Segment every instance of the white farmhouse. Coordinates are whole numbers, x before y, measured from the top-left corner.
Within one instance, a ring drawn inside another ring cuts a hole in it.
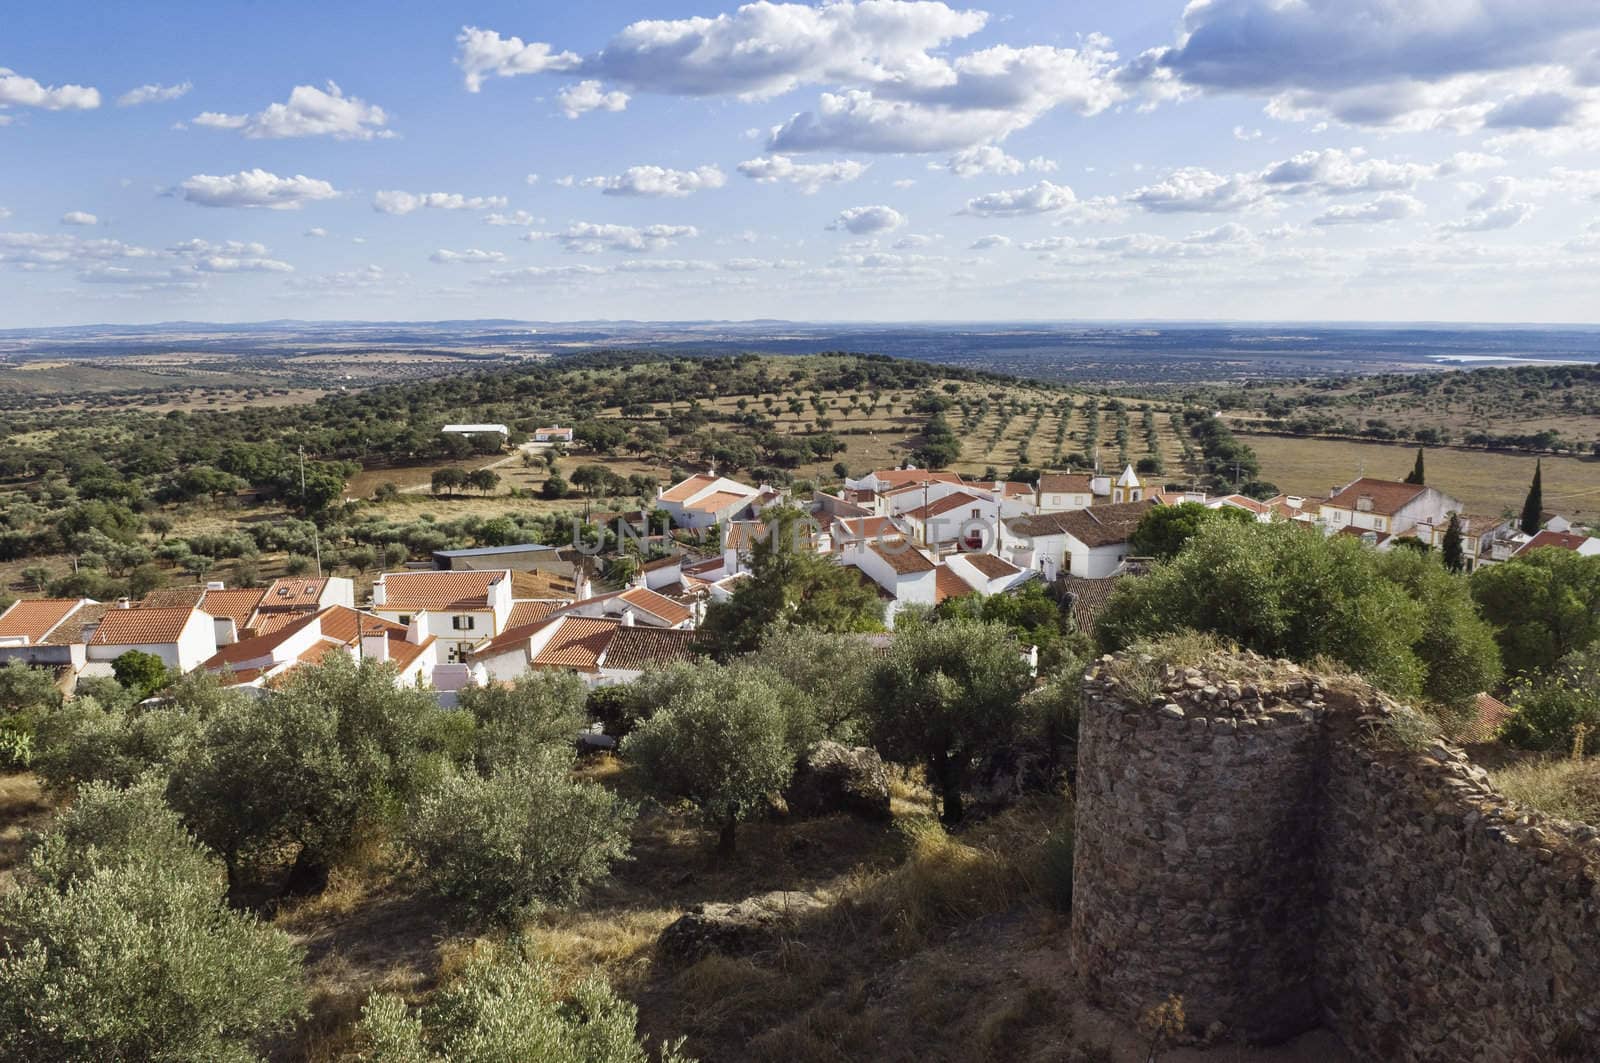
[[[513,607],[513,582],[510,570],[483,570],[479,571],[423,571],[387,572],[379,575],[372,588],[373,613],[402,626],[410,626],[417,614],[429,613],[429,628],[444,646],[442,663],[460,663],[476,645],[503,632]]]
[[[1041,573],[1047,581],[1066,574],[1092,579],[1110,577],[1130,553],[1128,541],[1139,522],[1150,509],[1159,504],[1155,499],[1147,499],[1059,513],[1044,513],[1013,518],[1002,522],[1000,554],[1014,565]]]

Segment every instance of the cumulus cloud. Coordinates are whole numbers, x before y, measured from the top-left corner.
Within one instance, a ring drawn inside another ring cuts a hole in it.
[[[628,94],[619,90],[606,91],[600,81],[591,79],[563,88],[557,92],[557,100],[568,119],[575,119],[588,112],[598,110],[617,112],[624,110],[630,98]]]
[[[612,268],[615,273],[673,273],[710,271],[717,268],[713,262],[701,260],[665,259],[641,259],[621,262]]]
[[[480,283],[498,286],[516,286],[537,285],[564,281],[583,280],[606,275],[608,271],[604,268],[585,265],[564,266],[530,266],[509,270],[491,271]]]
[[[320,275],[290,278],[286,283],[290,288],[300,292],[322,295],[333,293],[356,291],[374,292],[392,289],[396,283],[405,280],[405,276],[391,274],[377,264],[370,264],[353,270],[337,271]]]
[[[1564,93],[1551,91],[1525,94],[1505,101],[1496,106],[1484,116],[1484,126],[1493,129],[1521,129],[1546,130],[1571,125],[1582,105],[1580,100]]]
[[[371,140],[375,137],[392,137],[393,133],[385,128],[389,119],[382,108],[352,96],[347,98],[337,84],[329,80],[325,90],[308,85],[294,86],[286,103],[274,103],[254,115],[205,112],[191,120],[195,126],[241,131],[247,138],[270,139],[316,136],[331,136],[337,139]]]
[[[1064,209],[1076,203],[1077,197],[1070,187],[1044,180],[1030,187],[986,194],[968,200],[963,212],[979,216],[1004,216],[1046,213]]]
[[[518,210],[510,213],[494,212],[486,215],[484,220],[487,224],[504,227],[521,227],[525,228],[543,223],[544,219],[536,216],[525,210]]]
[[[727,180],[722,171],[714,165],[701,166],[693,170],[679,170],[652,165],[632,166],[619,175],[591,177],[582,181],[581,185],[586,188],[597,188],[605,195],[680,198],[688,196],[697,191],[721,188]]]
[[[178,186],[185,201],[208,207],[263,208],[277,210],[300,209],[305,203],[335,198],[339,194],[329,182],[300,175],[282,177],[259,168],[228,175],[217,176],[202,174],[191,177]]]
[[[74,84],[46,86],[31,78],[23,76],[8,68],[0,67],[0,107],[13,106],[26,106],[49,110],[84,110],[97,108],[101,103],[98,89]]]
[[[186,81],[178,84],[164,85],[153,83],[140,86],[121,95],[116,101],[118,107],[127,107],[153,103],[166,102],[180,98],[191,90],[192,84]]]
[[[600,51],[585,56],[470,26],[459,35],[457,60],[469,91],[479,91],[487,78],[553,73],[578,79],[561,93],[584,105],[567,108],[570,115],[604,105],[619,110],[628,100],[620,89],[607,94],[602,86],[615,83],[630,91],[681,96],[768,99],[805,86],[829,86],[816,109],[797,114],[771,135],[773,151],[855,150],[873,152],[954,150],[997,140],[1063,105],[1088,115],[1103,110],[1125,94],[1115,78],[1116,57],[1102,37],[1088,37],[1079,48],[996,46],[952,57],[942,54],[947,45],[978,33],[989,21],[986,12],[954,9],[940,0],[890,4],[881,0],[838,0],[821,5],[759,1],[713,17],[638,21],[621,29]]]
[[[397,190],[380,190],[374,195],[373,206],[377,212],[394,215],[405,215],[421,209],[458,210],[479,210],[505,207],[507,202],[504,196],[467,196],[457,193],[436,192],[426,193],[413,193]]]
[[[1422,213],[1424,209],[1423,204],[1414,197],[1403,193],[1386,193],[1365,204],[1350,206],[1335,206],[1312,220],[1313,224],[1324,226],[1347,224],[1380,224],[1413,217]]]
[[[858,179],[868,168],[867,164],[851,160],[821,163],[799,163],[785,155],[766,155],[739,163],[737,169],[743,175],[761,183],[790,183],[798,186],[803,194],[815,194],[824,184],[847,183]]]
[[[945,169],[958,177],[967,178],[985,174],[1013,176],[1028,170],[1039,172],[1054,172],[1057,168],[1056,163],[1041,156],[1025,161],[1009,155],[1000,147],[993,145],[978,145],[953,154],[944,165],[929,163],[930,170]]]
[[[969,250],[985,250],[1010,246],[1012,242],[1010,238],[1000,234],[991,234],[979,238],[969,245]]]
[[[99,220],[96,215],[83,211],[74,210],[63,214],[60,220],[62,224],[76,226],[92,226],[97,225]]]
[[[1519,186],[1517,181],[1508,177],[1495,177],[1485,185],[1474,187],[1475,195],[1467,205],[1468,214],[1459,221],[1440,226],[1443,233],[1487,232],[1512,228],[1527,220],[1534,212],[1534,204],[1518,198]]]
[[[148,248],[107,239],[89,239],[67,234],[0,233],[0,266],[12,266],[27,271],[72,271],[80,283],[117,286],[130,291],[198,290],[204,276],[235,273],[289,273],[294,267],[273,258],[261,243],[234,241],[216,243],[194,238],[163,249]]]
[[[433,252],[429,257],[432,262],[443,264],[491,264],[504,262],[507,256],[503,252],[478,249],[469,249],[462,251],[440,249]]]
[[[306,230],[303,235],[309,238],[322,238],[328,235],[327,229],[320,227],[313,227]]]
[[[867,235],[894,230],[906,224],[906,217],[893,208],[885,205],[871,205],[844,209],[827,228],[836,231],[846,231],[858,235]]]
[[[1347,124],[1476,129],[1498,110],[1497,128],[1545,128],[1570,121],[1575,111],[1554,93],[1540,92],[1519,100],[1529,83],[1554,74],[1555,81],[1582,84],[1600,29],[1600,7],[1568,0],[1476,0],[1472,3],[1420,3],[1410,0],[1211,0],[1186,7],[1177,45],[1150,51],[1124,69],[1124,81],[1141,84],[1160,98],[1181,89],[1259,94],[1272,97],[1271,112],[1281,117],[1333,119]]]
[[[1347,151],[1336,149],[1306,151],[1268,167],[1261,175],[1261,181],[1273,191],[1289,194],[1311,193],[1337,195],[1409,190],[1420,180],[1433,174],[1436,168],[1410,163],[1396,163],[1367,157],[1360,151]]]
[[[794,260],[776,260],[742,257],[728,260],[723,264],[723,269],[732,272],[754,272],[768,270],[786,270],[799,268],[804,264]]]
[[[1262,191],[1256,182],[1242,175],[1223,176],[1202,168],[1186,167],[1175,170],[1156,183],[1139,188],[1125,198],[1130,202],[1155,213],[1211,213],[1236,211],[1261,200]]]
[[[677,240],[697,237],[700,231],[692,226],[657,224],[640,227],[606,223],[577,222],[558,233],[526,233],[523,239],[553,238],[571,253],[592,254],[608,251],[635,253],[661,250],[673,245]]]

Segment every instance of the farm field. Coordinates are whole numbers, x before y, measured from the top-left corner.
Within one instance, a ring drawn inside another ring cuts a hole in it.
[[[1262,476],[1286,492],[1324,498],[1331,487],[1365,475],[1401,481],[1413,467],[1416,450],[1414,445],[1336,440],[1308,439],[1253,434],[1240,430],[1237,434],[1258,453]],[[1534,456],[1428,447],[1425,455],[1428,483],[1460,499],[1472,511],[1485,515],[1519,511],[1537,460]],[[1545,507],[1569,517],[1600,520],[1600,459],[1543,456],[1543,488]]]

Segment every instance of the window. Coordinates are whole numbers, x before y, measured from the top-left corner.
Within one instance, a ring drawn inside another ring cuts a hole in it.
[[[409,626],[412,618],[410,614],[399,614],[396,621],[400,624]]]
[[[475,617],[469,616],[458,615],[452,617],[452,627],[456,630],[473,630],[475,627]]]

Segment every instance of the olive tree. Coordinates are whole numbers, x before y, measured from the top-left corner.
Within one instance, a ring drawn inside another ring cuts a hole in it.
[[[29,854],[18,885],[0,899],[0,1057],[41,1061],[104,1059],[247,1061],[257,1059],[255,1044],[292,1023],[305,1008],[301,949],[284,933],[225,905],[223,868],[184,829],[176,814],[162,800],[160,782],[150,778],[125,791],[102,783],[88,784]]]
[[[474,720],[474,759],[479,770],[486,773],[527,764],[556,749],[570,757],[576,737],[586,722],[587,688],[581,680],[568,673],[528,672],[509,685],[472,686],[461,692],[457,708]]]
[[[898,629],[888,654],[879,661],[873,675],[869,709],[874,743],[886,758],[903,763],[920,763],[941,797],[944,821],[955,824],[963,815],[962,792],[970,763],[980,754],[1011,742],[1028,716],[1022,700],[1033,684],[1031,669],[1010,629],[1000,624],[961,619],[910,624]]]
[[[378,993],[368,999],[356,1030],[356,1058],[366,1063],[500,1063],[511,1060],[534,1060],[549,1063],[694,1063],[681,1054],[681,1042],[663,1046],[658,1054],[649,1053],[636,1034],[637,1008],[616,996],[604,979],[594,974],[563,991],[563,981],[547,963],[528,958],[526,946],[516,940],[503,944],[480,942],[457,978],[440,988],[419,1008],[413,1009],[397,994]]]
[[[521,765],[486,776],[471,771],[450,775],[421,798],[402,826],[402,839],[418,864],[422,884],[437,895],[461,905],[475,918],[505,920],[538,905],[564,906],[576,902],[587,885],[607,875],[613,862],[626,858],[633,808],[599,785],[572,781],[560,766]]]
[[[639,765],[650,787],[661,795],[691,800],[719,833],[719,849],[726,855],[735,850],[737,822],[758,812],[766,794],[782,789],[792,776],[797,758],[813,730],[799,693],[771,672],[745,665],[722,666],[709,662],[675,667],[658,681],[660,689],[670,691],[669,699],[624,740],[621,752]]]

